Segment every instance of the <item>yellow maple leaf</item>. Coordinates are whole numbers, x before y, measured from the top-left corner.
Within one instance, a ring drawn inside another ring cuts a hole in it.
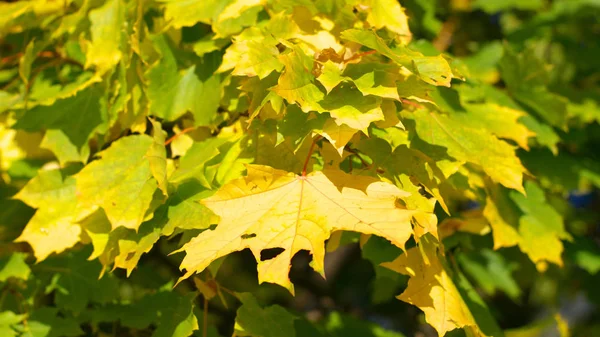
[[[60,170],[41,170],[37,176],[31,179],[28,184],[14,197],[37,209],[36,213],[30,220],[20,236],[14,241],[30,243],[38,262],[43,260],[53,253],[59,253],[73,246],[80,241],[81,228],[77,223],[79,218],[90,212],[90,209],[85,209],[77,206],[75,191],[75,180],[71,177],[64,177]]]
[[[403,9],[397,1],[393,0],[371,0],[365,1],[365,5],[369,8],[367,20],[372,26],[378,29],[385,27],[391,31],[399,35],[398,37],[400,41],[406,44],[410,42],[412,37],[408,23],[408,18]]]
[[[486,336],[478,327],[477,323],[447,270],[439,251],[440,248],[432,237],[428,236],[421,239],[418,247],[412,248],[391,262],[383,263],[382,266],[411,277],[408,282],[407,289],[397,298],[403,301],[418,307],[424,312],[426,321],[435,328],[440,336],[444,336],[449,331],[459,328],[466,328],[468,336]]]
[[[340,158],[343,154],[344,148],[352,138],[358,131],[358,130],[348,126],[348,125],[341,123],[338,124],[334,119],[328,119],[325,123],[321,134],[332,144],[340,156]]]
[[[234,180],[224,186],[213,196],[201,201],[221,218],[216,229],[203,232],[182,248],[187,253],[180,267],[187,270],[183,279],[203,270],[213,261],[232,252],[249,248],[258,262],[258,281],[280,284],[293,292],[293,286],[288,277],[292,257],[301,250],[307,250],[313,254],[312,267],[323,276],[324,270],[324,244],[334,230],[343,230],[374,234],[385,238],[402,249],[412,233],[411,219],[422,211],[404,209],[397,200],[410,194],[373,177],[350,175],[338,170],[327,170],[300,176],[266,166],[248,165],[246,177]],[[284,248],[283,252],[269,260],[261,261],[261,251],[272,248]]]

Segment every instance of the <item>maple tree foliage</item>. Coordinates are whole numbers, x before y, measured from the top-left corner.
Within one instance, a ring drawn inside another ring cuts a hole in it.
[[[582,317],[569,317],[560,300],[577,296],[587,305],[600,304],[597,281],[600,270],[598,194],[600,183],[599,133],[600,111],[600,48],[597,43],[599,3],[587,0],[523,1],[348,0],[103,0],[27,1],[0,2],[0,242],[0,336],[343,336],[538,336],[553,330],[562,336],[599,334],[599,312],[591,309]],[[320,308],[318,316],[308,314],[307,303]],[[310,266],[297,267],[307,254]],[[347,303],[357,296],[368,304]],[[384,320],[374,314],[384,307]]]

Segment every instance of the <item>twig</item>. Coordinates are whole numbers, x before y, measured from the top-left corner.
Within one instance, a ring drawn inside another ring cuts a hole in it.
[[[413,102],[409,100],[405,99],[401,98],[403,99],[400,99],[401,103],[404,104],[409,105],[415,107],[419,109],[424,107],[423,105]]]
[[[312,143],[306,158],[303,166],[302,173],[302,177],[305,177],[308,164],[314,150],[316,143],[321,137],[319,134],[315,139],[313,139]]]
[[[367,163],[360,155],[357,151],[349,147],[346,147],[345,150],[349,152],[358,158],[361,162],[365,169],[370,169],[372,166],[372,164]]]
[[[452,41],[452,37],[458,25],[458,21],[456,16],[452,16],[444,23],[437,37],[433,40],[432,44],[437,50],[442,52],[446,51],[449,47]]]
[[[62,55],[55,51],[42,51],[36,55],[36,58],[55,59],[59,59],[66,63],[76,65],[82,68],[85,66],[77,60],[62,56]],[[23,56],[23,52],[20,52],[13,55],[8,56],[0,59],[0,65],[8,64],[17,60]]]
[[[372,51],[361,52],[363,53],[358,53],[349,58],[345,60],[343,60],[343,63],[349,63],[349,62],[365,56],[371,55],[377,53],[377,51],[375,50],[370,50]]]
[[[17,303],[20,314],[26,314],[26,312],[24,309],[22,302],[24,302],[24,298],[22,294],[19,292],[12,289],[10,289],[9,292],[19,299],[18,300]],[[23,320],[23,325],[27,332],[29,329],[26,315]]]
[[[196,129],[195,127],[189,127],[176,134],[167,140],[164,145],[166,146],[176,139],[177,138],[182,135],[190,132]]]

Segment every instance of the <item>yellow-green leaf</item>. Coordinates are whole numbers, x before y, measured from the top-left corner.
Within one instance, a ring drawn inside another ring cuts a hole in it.
[[[383,120],[384,116],[381,106],[382,102],[381,98],[374,96],[364,96],[357,90],[348,85],[340,85],[330,92],[320,103],[320,108],[316,111],[325,112],[329,112],[331,116],[335,119],[338,124],[345,124],[351,128],[361,130],[368,135],[367,129],[372,122]]]
[[[385,41],[372,31],[353,29],[349,29],[342,32],[341,37],[346,40],[354,42],[375,50],[382,55],[387,57],[399,65],[404,67],[419,77],[424,81],[431,84],[441,86],[450,86],[450,82],[454,75],[448,61],[440,55],[436,56],[424,56],[419,52],[413,51],[406,47],[400,46],[393,49],[388,46]]]
[[[154,120],[150,120],[153,127],[152,134],[153,132],[153,142],[150,146],[146,155],[149,162],[151,171],[154,178],[157,182],[159,187],[165,196],[168,196],[167,166],[165,142],[166,134],[162,129],[160,122]]]
[[[285,70],[279,78],[278,83],[272,90],[282,97],[289,103],[296,103],[306,112],[313,110],[318,111],[322,110],[318,102],[322,100],[325,95],[315,83],[315,77],[312,72],[313,66],[313,59],[305,54],[299,47],[294,47],[291,52],[279,56],[280,61],[285,65]]]
[[[519,242],[519,246],[523,252],[527,254],[534,263],[538,264],[539,269],[545,269],[543,263],[541,266],[539,262],[546,261],[562,266],[562,257],[563,245],[560,239],[570,239],[571,237],[565,230],[562,216],[550,205],[546,202],[546,198],[543,190],[535,183],[531,181],[527,181],[525,185],[527,197],[522,194],[511,191],[509,196],[517,205],[523,213],[519,220],[519,233],[521,237]]]
[[[30,206],[38,209],[16,241],[29,243],[33,249],[35,257],[40,262],[53,253],[59,253],[75,245],[80,240],[79,236],[81,231],[80,226],[76,224],[77,216],[77,202],[75,194],[75,180],[71,177],[64,177],[60,170],[53,170],[49,171],[42,171],[25,186],[15,197],[21,200]]]
[[[102,207],[111,223],[113,229],[122,226],[133,229],[137,229],[144,219],[158,184],[152,173],[147,154],[155,141],[147,135],[135,135],[122,138],[113,143],[110,147],[99,154],[100,159],[92,162],[76,175],[77,183],[77,196],[80,203],[86,205]]]
[[[101,72],[107,71],[118,63],[122,56],[121,47],[121,39],[124,20],[125,5],[119,0],[109,0],[101,7],[91,11],[89,15],[91,24],[91,29],[92,41],[88,48],[86,55],[86,67],[94,65]]]
[[[322,130],[321,135],[330,141],[341,157],[345,146],[350,140],[358,130],[354,129],[350,127],[345,124],[338,125],[334,120],[328,119],[325,123]]]
[[[523,174],[525,170],[515,153],[515,149],[507,143],[500,140],[484,129],[469,128],[458,120],[454,119],[452,115],[444,115],[422,109],[418,109],[409,117],[414,119],[416,123],[416,129],[419,137],[428,143],[446,148],[449,155],[461,161],[468,162],[478,165],[495,181],[507,187],[520,191],[524,191],[522,185]]]
[[[395,0],[368,0],[363,3],[371,8],[368,10],[367,21],[368,23],[375,28],[380,29],[384,27],[399,35],[400,40],[406,43],[410,42],[412,35],[409,29],[408,22],[408,18],[399,2]]]

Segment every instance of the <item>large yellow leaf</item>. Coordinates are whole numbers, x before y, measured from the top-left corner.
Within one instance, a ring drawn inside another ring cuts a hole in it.
[[[344,230],[373,234],[384,237],[402,249],[412,233],[411,219],[422,211],[403,209],[397,199],[410,195],[395,186],[367,176],[353,176],[337,170],[326,170],[322,172],[314,172],[306,176],[300,176],[265,166],[247,165],[247,177],[234,180],[224,186],[213,196],[203,200],[204,204],[222,218],[216,229],[203,232],[182,248],[187,254],[180,267],[187,270],[183,279],[203,270],[214,260],[235,251],[250,248],[258,262],[258,272],[259,282],[269,282],[279,284],[293,292],[293,286],[288,277],[292,257],[300,250],[307,250],[313,254],[312,266],[319,273],[324,274],[324,243],[333,231]],[[272,248],[284,248],[283,252],[269,260],[261,261],[261,251]]]
[[[419,247],[412,248],[391,262],[381,264],[385,267],[410,277],[407,288],[398,298],[403,301],[419,307],[425,314],[426,321],[435,328],[439,336],[443,336],[449,331],[459,328],[465,328],[468,336],[486,336],[480,330],[474,317],[446,268],[444,257],[438,252],[441,248],[430,236],[419,241]]]

